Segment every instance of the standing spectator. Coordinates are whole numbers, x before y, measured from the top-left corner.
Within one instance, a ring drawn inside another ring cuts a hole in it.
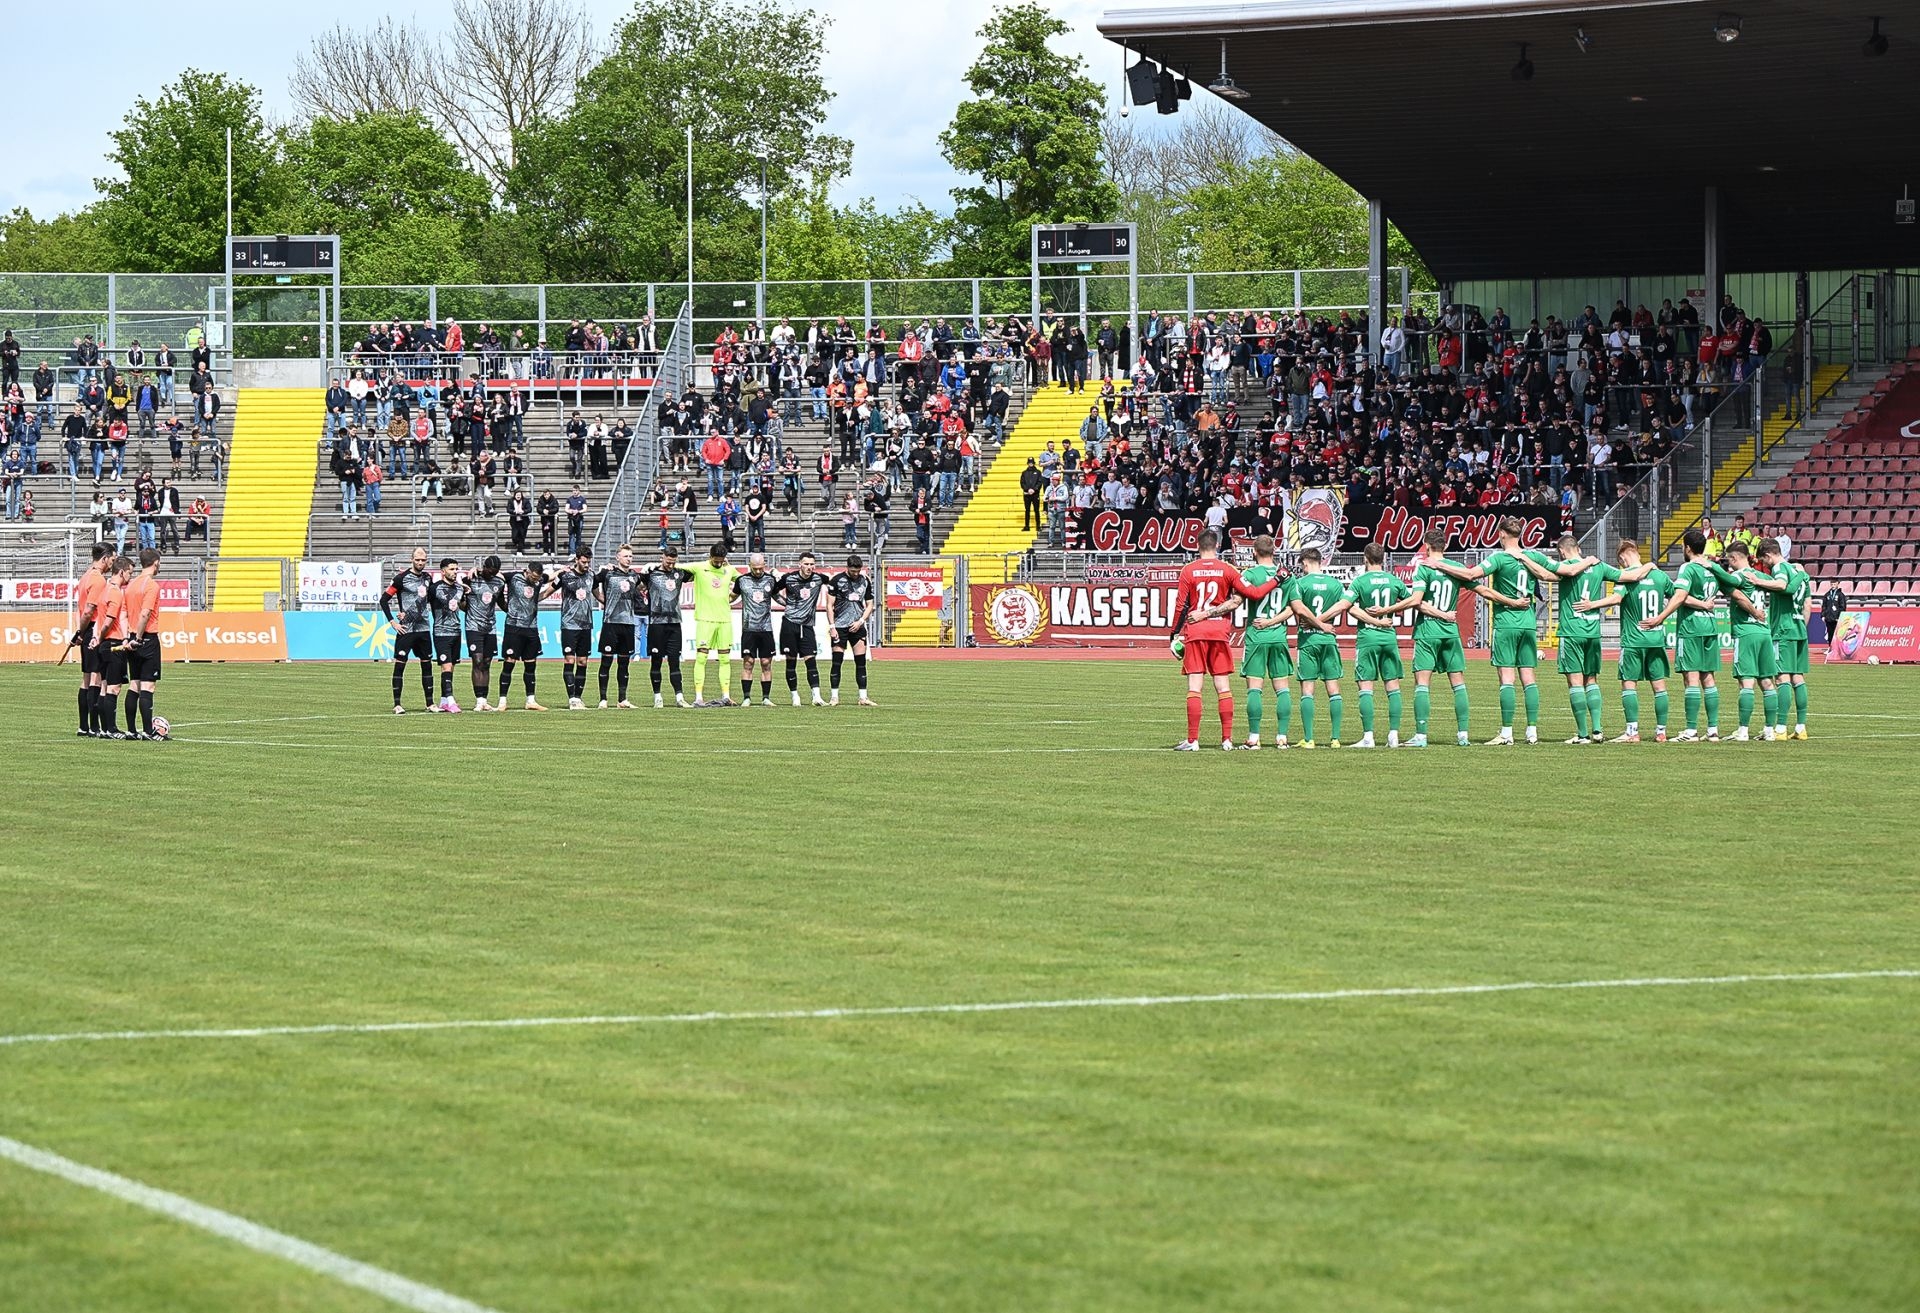
[[[20,520],[26,468],[22,444],[14,443],[7,446],[4,458],[0,458],[0,485],[5,487],[5,518],[10,521]]]
[[[384,472],[377,458],[370,455],[362,464],[361,477],[363,501],[369,516],[378,516],[381,507],[384,481]]]
[[[1836,580],[1830,583],[1828,588],[1823,592],[1821,602],[1821,613],[1830,643],[1837,632],[1840,619],[1846,608],[1848,597],[1840,583]]]
[[[932,508],[927,491],[923,489],[915,492],[911,508],[916,538],[916,552],[923,555],[931,554],[931,522]]]
[[[181,512],[179,493],[171,478],[163,479],[157,492],[157,503],[154,515],[156,523],[158,549],[165,552],[179,553],[181,544],[178,525]]]
[[[764,484],[756,482],[750,486],[743,503],[743,508],[747,529],[747,546],[749,552],[764,552],[766,548],[766,524],[768,508],[768,490]]]
[[[351,436],[343,442],[336,443],[331,460],[332,473],[338,483],[340,495],[340,518],[344,522],[358,518],[358,500],[361,476],[360,462],[356,453],[357,439]]]
[[[1045,485],[1034,459],[1029,457],[1020,476],[1023,504],[1023,531],[1030,532],[1037,531],[1043,522],[1042,517],[1041,494]]]
[[[513,491],[509,499],[509,517],[511,550],[523,554],[528,550],[527,539],[531,525],[533,509],[531,500],[524,489]]]
[[[1056,473],[1051,478],[1045,493],[1050,543],[1056,549],[1065,548],[1065,523],[1069,494],[1062,475]]]
[[[565,504],[569,556],[576,556],[582,551],[586,502],[581,483],[575,483]]]
[[[8,328],[0,338],[0,389],[19,384],[19,362],[22,349],[12,330]]]
[[[556,552],[556,536],[559,501],[550,489],[541,492],[536,501],[536,511],[540,522],[541,552],[550,556]],[[547,367],[551,369],[550,362]]]

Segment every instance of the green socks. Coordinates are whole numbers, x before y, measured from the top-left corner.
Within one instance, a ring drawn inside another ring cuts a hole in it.
[[[1281,738],[1289,737],[1292,717],[1292,698],[1290,689],[1286,688],[1275,689],[1275,712],[1277,720],[1277,735]]]
[[[1776,715],[1780,690],[1776,688],[1763,690],[1763,726],[1770,726],[1775,724]]]
[[[1710,731],[1717,733],[1720,716],[1720,697],[1717,685],[1705,687],[1703,695],[1704,705],[1705,727]]]
[[[1303,694],[1299,700],[1302,739],[1311,743],[1314,739],[1314,732],[1315,700],[1311,695]]]
[[[1692,730],[1696,728],[1699,720],[1702,698],[1701,690],[1695,686],[1687,686],[1684,693],[1684,704],[1686,728]]]
[[[1334,742],[1341,741],[1343,712],[1343,699],[1341,694],[1330,694],[1328,700],[1328,712],[1330,723],[1330,739]]]
[[[1423,737],[1427,734],[1430,715],[1430,688],[1424,684],[1416,687],[1414,698],[1415,733]]]
[[[1598,683],[1591,683],[1585,686],[1589,728],[1590,734],[1597,735],[1602,734],[1603,696]]]
[[[1584,688],[1569,687],[1569,703],[1575,720],[1578,737],[1585,738],[1588,734],[1588,705]]]
[[[1362,691],[1359,696],[1359,705],[1363,735],[1369,735],[1373,733],[1374,727],[1374,697],[1373,693]]]
[[[1804,683],[1795,683],[1793,687],[1793,694],[1796,711],[1795,718],[1796,725],[1805,724],[1807,719],[1808,698],[1807,687]],[[1784,710],[1782,713],[1784,725]]]
[[[1747,727],[1751,719],[1755,701],[1754,690],[1743,685],[1740,689],[1738,696],[1738,712],[1739,718],[1736,728],[1743,729]]]
[[[1511,730],[1515,718],[1516,702],[1516,692],[1513,684],[1504,683],[1500,686],[1499,695],[1501,722],[1503,729]]]
[[[1467,732],[1469,724],[1469,693],[1464,683],[1453,688],[1453,697],[1457,728],[1461,732]]]
[[[1624,717],[1626,722],[1630,726],[1637,726],[1639,722],[1639,699],[1637,690],[1623,689],[1621,697]]]
[[[1538,727],[1541,701],[1539,688],[1537,684],[1526,684],[1524,688],[1524,697],[1526,716],[1526,723],[1531,727]]]
[[[1655,695],[1655,714],[1657,726],[1664,729],[1669,724],[1670,708],[1670,695],[1664,691],[1657,691]]]
[[[1389,730],[1397,734],[1401,726],[1403,707],[1402,693],[1396,690],[1388,693]]]
[[[1246,698],[1248,733],[1252,737],[1259,737],[1263,704],[1263,689],[1250,687],[1247,691]]]

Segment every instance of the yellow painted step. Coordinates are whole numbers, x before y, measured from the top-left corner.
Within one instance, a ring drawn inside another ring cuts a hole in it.
[[[1058,444],[1077,437],[1088,410],[1099,403],[1097,390],[1071,394],[1062,386],[1050,386],[1035,393],[1023,409],[1020,418],[987,465],[979,485],[940,545],[942,554],[967,556],[970,583],[1005,582],[1011,571],[1010,557],[1033,546],[1035,531],[1022,528],[1023,501],[1019,480],[1029,458],[1038,458],[1050,440]],[[937,645],[941,637],[938,612],[916,612],[902,617],[891,640],[897,645]],[[968,599],[956,598],[956,605],[965,605]]]
[[[265,594],[282,591],[282,568],[275,561],[249,562],[232,559],[256,557],[296,559],[304,553],[318,467],[317,446],[325,421],[324,389],[241,389],[236,402],[231,463],[217,556],[227,562],[218,566],[214,583],[214,607],[221,610],[257,610],[263,606]]]

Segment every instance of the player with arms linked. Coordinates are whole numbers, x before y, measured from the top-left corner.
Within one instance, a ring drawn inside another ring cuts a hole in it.
[[[432,669],[432,628],[427,596],[433,580],[428,570],[429,553],[423,548],[416,548],[412,554],[410,567],[396,575],[382,596],[380,606],[382,616],[395,628],[392,677],[393,715],[405,714],[402,699],[405,664],[410,655],[418,660],[423,694],[429,711],[434,711]]]
[[[1210,675],[1215,687],[1224,750],[1233,751],[1233,699],[1230,679],[1233,668],[1230,615],[1242,598],[1257,602],[1284,584],[1277,574],[1258,584],[1247,584],[1233,565],[1219,557],[1220,536],[1215,530],[1206,530],[1198,538],[1199,558],[1183,567],[1179,578],[1171,649],[1187,678],[1187,735],[1175,748],[1184,751],[1196,751],[1203,708],[1202,683]]]
[[[781,574],[775,585],[775,599],[782,601],[784,608],[779,634],[779,649],[785,660],[785,673],[793,707],[802,706],[798,688],[797,663],[804,658],[812,706],[826,706],[820,692],[815,621],[821,595],[827,585],[827,576],[817,571],[815,553],[807,551],[801,554],[798,569]]]
[[[867,678],[868,626],[874,610],[874,595],[871,578],[864,573],[864,562],[858,554],[851,554],[847,560],[847,568],[829,581],[827,586],[832,608],[832,653],[829,706],[838,706],[843,659],[850,652],[853,656],[858,693],[857,704],[866,707],[878,706],[869,696]]]

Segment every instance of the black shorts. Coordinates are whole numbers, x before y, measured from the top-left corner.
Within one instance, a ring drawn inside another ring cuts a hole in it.
[[[394,635],[394,656],[396,660],[402,660],[408,656],[415,657],[422,661],[430,660],[433,654],[431,634],[425,631],[415,632],[402,631]]]
[[[538,628],[518,626],[507,626],[504,633],[504,658],[511,661],[536,661],[541,654],[543,644]]]
[[[442,664],[458,662],[461,657],[461,633],[437,633],[432,635],[434,658]]]
[[[813,624],[799,624],[783,620],[779,636],[779,647],[781,654],[805,658],[815,657],[817,653],[817,638]]]
[[[740,649],[743,660],[771,660],[775,653],[774,633],[770,630],[753,631],[745,630],[741,634]]]
[[[102,668],[100,651],[92,647],[93,625],[89,622],[81,626],[76,632],[74,643],[79,652],[80,668],[83,675],[98,674]]]
[[[162,663],[162,649],[160,640],[157,635],[150,635],[134,646],[128,656],[128,676],[134,682],[157,682],[161,679]]]
[[[635,626],[630,623],[603,623],[600,632],[599,649],[602,655],[631,656],[635,650]]]
[[[98,651],[101,663],[100,670],[104,685],[111,687],[123,687],[129,680],[129,654],[103,642]]]
[[[498,641],[496,634],[492,631],[476,631],[468,630],[467,645],[470,660],[485,661],[492,660],[497,653]]]
[[[560,636],[563,657],[588,657],[592,650],[592,630],[584,629],[563,629]]]
[[[832,641],[835,648],[850,648],[858,644],[867,643],[868,633],[866,625],[842,629],[838,627],[834,628]]]
[[[682,651],[683,637],[682,623],[676,622],[663,622],[649,621],[647,633],[647,652],[649,656],[665,656],[678,657]]]

